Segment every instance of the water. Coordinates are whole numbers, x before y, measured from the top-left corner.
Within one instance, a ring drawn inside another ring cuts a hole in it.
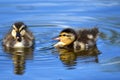
[[[2,80],[81,80],[107,80],[105,79],[114,80],[112,79],[119,80],[120,78],[119,76],[120,72],[120,18],[120,0],[56,0],[58,1],[52,0],[18,0],[20,1],[12,0],[11,1],[5,0],[1,0],[0,3],[0,20],[1,18],[0,25],[0,42],[1,44],[2,43],[2,39],[7,32],[10,28],[13,23],[17,21],[22,21],[29,26],[29,28],[34,34],[36,39],[35,40],[36,45],[34,50],[32,54],[26,55],[19,55],[19,53],[13,54],[15,55],[8,54],[4,51],[2,46],[0,43],[0,78]],[[102,53],[96,56],[87,55],[89,56],[76,55],[72,53],[61,54],[54,49],[53,44],[57,43],[52,38],[58,35],[61,30],[67,27],[71,27],[76,29],[81,28],[90,28],[92,27],[95,26],[99,27],[100,33],[100,35],[97,41],[97,44],[98,50]],[[15,68],[15,61],[20,66],[18,71],[22,71],[21,75],[15,73],[16,69]]]

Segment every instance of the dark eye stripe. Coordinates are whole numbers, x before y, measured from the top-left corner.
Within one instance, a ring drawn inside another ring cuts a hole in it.
[[[64,36],[70,37],[72,35],[62,34],[64,35],[59,35],[59,37]]]
[[[59,35],[60,37],[63,36],[68,36],[65,34],[61,35]]]
[[[26,28],[23,27],[20,31],[20,32]]]

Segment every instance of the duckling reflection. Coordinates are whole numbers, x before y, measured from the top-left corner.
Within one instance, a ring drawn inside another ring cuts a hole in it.
[[[33,49],[31,48],[12,48],[4,47],[5,52],[10,53],[8,54],[12,55],[12,58],[14,66],[14,73],[20,75],[24,73],[25,71],[25,64],[27,59],[33,59]]]
[[[78,52],[74,52],[74,50],[62,49],[57,49],[59,53],[60,60],[66,65],[69,66],[73,66],[77,64],[77,60],[78,58],[82,59],[86,59],[83,61],[87,62],[94,62],[98,63],[99,61],[98,60],[98,56],[100,53],[100,51],[96,48],[98,47],[93,47],[95,48],[90,48],[90,49]],[[92,57],[92,61],[91,59]],[[88,61],[86,61],[86,60],[87,60]]]
[[[60,59],[65,65],[72,66],[76,64],[76,62],[75,62],[77,57],[75,53],[70,50],[64,49],[60,49],[58,50]]]
[[[14,72],[17,74],[23,74],[24,73],[25,65],[25,57],[24,53],[20,52],[15,52],[15,54],[13,54],[12,58],[14,62]]]

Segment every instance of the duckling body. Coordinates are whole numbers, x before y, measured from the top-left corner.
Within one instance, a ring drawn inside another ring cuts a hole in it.
[[[66,48],[66,47],[69,48],[74,49],[75,53],[76,52],[83,50],[86,50],[90,48],[95,46],[96,44],[96,40],[98,36],[99,31],[98,30],[97,28],[86,29],[74,31],[76,30],[69,28],[62,30],[60,33],[59,37],[57,39],[60,41],[54,45],[54,47],[59,48],[59,47]]]
[[[97,28],[92,28],[90,29],[83,29],[78,31],[77,34],[78,32],[78,36],[76,40],[75,42],[74,40],[74,45],[73,45],[75,53],[76,52],[83,50],[88,50],[88,49],[96,46],[96,42],[98,35],[99,32]]]
[[[14,48],[23,47],[32,47],[34,44],[34,37],[32,33],[33,32],[31,32],[28,30],[26,25],[22,22],[17,22],[13,24],[12,27],[12,28],[4,38],[3,41],[3,46],[8,47]]]

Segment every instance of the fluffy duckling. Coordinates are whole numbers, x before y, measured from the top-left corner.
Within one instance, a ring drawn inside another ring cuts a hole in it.
[[[69,48],[74,49],[75,52],[88,49],[91,47],[95,46],[97,37],[99,32],[97,28],[87,29],[80,30],[76,31],[75,30],[70,28],[65,28],[67,29],[62,30],[60,33],[59,37],[54,40],[59,40],[59,42],[54,45],[54,47],[59,48]]]
[[[3,46],[8,47],[15,48],[24,47],[28,48],[26,47],[32,47],[34,43],[34,37],[30,31],[28,30],[26,25],[22,22],[17,22],[13,24],[12,27],[12,28],[6,36],[4,37],[3,42]]]

